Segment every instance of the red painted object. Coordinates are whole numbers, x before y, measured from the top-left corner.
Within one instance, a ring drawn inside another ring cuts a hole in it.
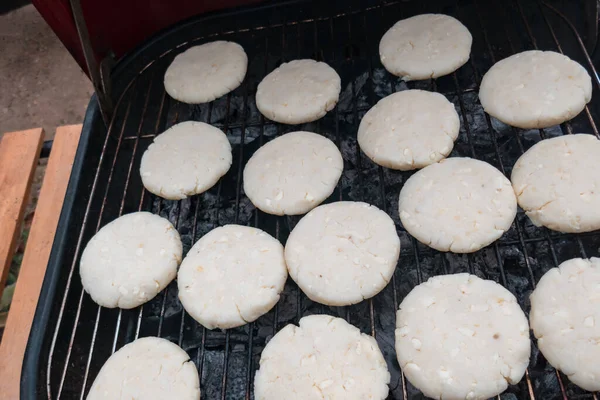
[[[118,59],[156,33],[178,22],[200,14],[259,2],[260,0],[114,0],[81,0],[82,9],[88,28],[94,52],[98,61],[102,59],[112,51]],[[33,0],[34,5],[84,71],[87,71],[82,49],[73,18],[69,0]]]

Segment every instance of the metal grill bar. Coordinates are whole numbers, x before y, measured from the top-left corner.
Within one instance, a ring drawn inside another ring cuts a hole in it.
[[[506,171],[498,145],[496,135],[491,123],[490,117],[486,114],[485,116],[489,134],[492,138],[495,153],[498,160],[501,172],[506,175]],[[508,287],[507,280],[499,248],[498,243],[494,243],[494,248],[497,261],[500,268],[502,284],[506,287]],[[487,34],[484,29],[484,25],[481,21],[481,15],[477,6],[476,8],[479,16],[480,26],[483,30],[487,48],[493,61],[495,58],[488,40],[487,39]],[[529,273],[529,279],[534,287],[535,282],[531,268],[528,260],[527,251],[524,245],[521,246],[526,262]],[[527,368],[525,376],[529,394],[529,397],[534,400],[535,398],[529,372]],[[481,79],[474,64],[471,59],[471,64],[474,71],[476,86],[478,92],[479,90]],[[513,223],[517,231],[520,240],[520,244],[522,244],[522,234],[517,218]],[[511,53],[515,53],[514,48],[505,27],[504,32],[511,49]],[[520,145],[520,139],[517,134],[517,139]],[[455,78],[456,85],[458,85],[457,81]],[[522,145],[520,147],[522,151]]]
[[[48,397],[51,398],[51,391],[50,380],[54,349],[56,344],[61,321],[62,321],[64,308],[66,304],[67,298],[66,294],[68,294],[83,237],[84,230],[87,223],[89,212],[91,205],[93,196],[92,194],[88,202],[81,231],[78,240],[73,261],[71,267],[67,281],[67,287],[62,302],[55,331],[53,337],[49,354],[49,358],[47,370],[47,387]],[[76,331],[76,322],[73,326],[66,358],[63,368],[59,384],[57,397],[59,399],[64,385],[64,381],[67,371],[68,363],[73,345]],[[91,190],[93,194],[97,186],[100,170],[104,160],[104,156],[108,143],[112,129],[114,125],[114,119],[110,125],[108,131],[103,147],[102,153]],[[83,290],[79,298],[79,305],[75,320],[79,320],[80,308],[83,298]],[[131,98],[127,106],[126,117],[131,109],[132,100]],[[116,105],[119,106],[124,97],[122,95]],[[134,90],[136,85],[132,81],[129,86],[133,85]],[[113,162],[113,169],[116,158],[116,153]],[[120,137],[123,137],[123,131],[121,131]],[[100,217],[98,223],[100,223]]]
[[[198,368],[199,372],[200,379],[202,379],[203,368],[204,362],[204,352],[206,340],[206,327],[201,327],[202,330],[200,350],[197,354],[196,362],[195,363]],[[194,244],[198,239],[196,230],[197,228],[197,221],[200,204],[198,201],[195,214],[194,221],[192,240]],[[211,122],[213,110],[213,101],[209,105],[207,119],[205,122],[210,124]],[[221,182],[219,182],[217,192],[217,204],[220,204]],[[217,214],[217,222],[218,224],[218,211]]]
[[[237,182],[235,204],[235,212],[234,223],[239,224],[239,213],[241,192],[242,186],[241,186],[244,156],[244,149],[246,129],[245,124],[246,120],[248,97],[248,82],[246,79],[242,85],[243,89],[243,119],[241,131],[239,162],[237,173]],[[222,377],[222,386],[221,399],[226,400],[228,363],[229,359],[230,343],[230,330],[226,330],[226,336],[224,362]],[[253,336],[253,324],[247,325],[249,341],[248,348],[251,349]],[[227,125],[229,121],[229,106],[228,108],[226,122]],[[231,96],[229,93],[228,98],[228,102],[230,102]],[[224,132],[227,132],[226,127]]]
[[[352,101],[352,117],[356,127],[360,122],[358,115],[358,104],[356,87],[352,81],[351,85]],[[375,310],[372,297],[367,300],[369,313],[370,333],[375,339],[377,335],[375,327]],[[356,163],[356,168],[358,172],[358,183],[359,187],[362,187],[362,179],[363,169],[361,159],[361,153],[357,142],[354,151]],[[350,58],[349,61],[353,70],[356,70],[355,59],[355,54],[351,47],[349,53]],[[352,23],[350,15],[347,22],[349,43],[352,43]],[[336,139],[340,139],[339,126],[339,112],[336,107]],[[346,307],[347,315],[346,319],[350,322],[350,307]],[[344,200],[342,188],[340,186],[340,200]],[[331,38],[332,42],[334,39],[333,30],[330,30]],[[369,68],[369,80],[372,79],[371,73],[372,73],[370,66]],[[330,19],[330,27],[333,27],[333,21]],[[385,198],[383,198],[381,203],[385,204]],[[365,201],[365,198],[359,198],[360,201]],[[316,40],[316,24],[315,26],[315,42]],[[369,51],[369,46],[367,46],[367,51]],[[323,61],[328,62],[328,60]]]
[[[159,124],[162,116],[165,109],[164,105],[167,98],[166,90],[163,90],[163,92],[157,118],[155,123],[154,132],[158,134]],[[138,339],[141,327],[144,306],[142,305],[139,309],[134,340]],[[138,208],[137,211],[142,211],[146,192],[145,187],[142,192]],[[138,130],[138,136],[137,143],[141,137],[140,133],[142,124],[140,122],[140,127]],[[115,349],[113,346],[112,353],[114,353]],[[195,223],[194,228],[195,230]]]
[[[80,398],[83,399],[86,387],[88,376],[93,354],[101,311],[102,307],[98,306],[97,310],[95,323],[89,352],[88,354],[86,366],[84,374]],[[125,184],[125,188],[119,209],[119,216],[122,215],[125,202],[125,197],[129,186],[129,182],[131,175],[132,168],[134,160],[134,156],[132,156],[130,161]],[[150,85],[147,91],[142,113],[142,118],[138,127],[138,135],[140,134],[141,130],[142,121],[145,115],[150,97],[150,93],[152,86]],[[112,352],[114,352],[117,344],[117,336],[121,320],[122,310],[119,310],[113,343]],[[133,155],[136,153],[139,140],[135,140],[134,144]],[[125,124],[123,124],[123,128],[121,132],[121,138],[125,127]],[[105,199],[108,192],[108,188],[105,195]],[[118,151],[117,149],[116,155],[118,155]],[[112,178],[112,171],[110,179]]]
[[[545,32],[538,39],[539,25],[532,25],[520,0],[513,0],[504,7],[499,3],[473,0],[441,0],[437,3],[395,1],[325,13],[315,18],[300,17],[300,21],[282,19],[254,27],[250,19],[234,29],[187,38],[178,45],[160,52],[128,85],[119,101],[101,152],[80,232],[48,353],[46,388],[48,398],[70,397],[70,381],[78,377],[76,394],[84,399],[90,381],[105,356],[132,339],[155,332],[174,341],[193,354],[203,385],[211,385],[211,392],[222,399],[237,398],[253,399],[252,385],[258,354],[265,344],[264,319],[273,317],[268,329],[275,335],[282,322],[295,322],[307,312],[337,313],[384,342],[391,333],[379,327],[394,315],[402,298],[414,283],[420,283],[433,274],[454,272],[455,265],[486,277],[492,276],[506,287],[511,287],[510,270],[505,270],[506,252],[516,248],[525,268],[519,272],[532,290],[535,286],[536,265],[531,262],[536,246],[546,246],[553,265],[557,266],[566,242],[575,242],[580,255],[587,256],[584,241],[598,238],[597,233],[575,235],[553,233],[545,229],[528,232],[525,215],[520,211],[510,234],[485,250],[493,257],[492,269],[483,269],[477,255],[460,256],[439,253],[421,245],[397,223],[404,242],[398,269],[382,294],[359,305],[340,308],[313,305],[293,282],[288,283],[280,301],[266,317],[242,328],[227,330],[224,334],[206,330],[186,315],[174,293],[174,284],[170,285],[159,298],[131,313],[124,311],[112,312],[89,306],[86,294],[71,282],[87,226],[97,217],[96,232],[117,203],[119,216],[127,210],[131,193],[138,193],[130,182],[137,154],[163,129],[180,120],[203,120],[218,127],[236,140],[237,164],[232,170],[236,180],[232,190],[221,181],[213,192],[176,202],[164,201],[146,193],[140,185],[140,199],[133,208],[142,210],[147,199],[156,212],[168,215],[180,231],[191,227],[185,242],[193,245],[208,228],[200,224],[221,225],[224,219],[265,229],[283,241],[298,219],[293,217],[274,218],[256,210],[248,217],[241,182],[244,163],[251,151],[250,143],[264,144],[266,139],[294,129],[270,122],[252,109],[256,83],[278,63],[305,56],[312,50],[311,57],[327,62],[339,71],[350,71],[351,80],[342,79],[350,95],[345,106],[338,105],[333,113],[306,128],[332,137],[343,151],[346,169],[357,176],[340,180],[334,196],[336,200],[368,200],[397,219],[393,199],[389,205],[389,183],[400,177],[402,182],[410,175],[386,170],[363,157],[355,140],[349,140],[345,131],[351,126],[354,135],[362,116],[381,95],[395,92],[402,83],[386,72],[380,79],[376,43],[389,26],[379,22],[375,30],[372,21],[394,21],[418,13],[435,11],[458,15],[461,20],[476,24],[471,29],[475,40],[479,40],[492,63],[499,58],[490,38],[498,39],[497,32],[488,33],[482,12],[488,6],[500,19],[513,21],[502,25],[501,33],[512,55],[517,47],[530,45],[513,41],[510,30],[525,32],[533,48],[544,42]],[[202,41],[222,39],[242,41],[256,34],[264,44],[257,74],[248,76],[240,89],[206,106],[193,107],[171,100],[162,89],[158,114],[148,112],[159,97],[154,94],[153,76],[158,81],[174,54]],[[494,129],[491,118],[485,113],[482,132],[468,118],[472,109],[483,110],[475,97],[484,70],[477,62],[479,54],[474,54],[469,63],[458,72],[447,77],[423,82],[409,82],[408,87],[436,91],[453,100],[461,114],[463,128],[453,155],[463,153],[495,164],[506,175],[512,162],[503,149],[505,137]],[[562,19],[571,29],[600,89],[600,80],[580,37],[568,19],[551,5],[538,1],[543,23],[559,51],[567,50],[553,27],[553,15]],[[393,396],[409,399],[417,393],[399,370],[391,384]],[[521,391],[525,397],[535,399],[534,382],[528,369]],[[520,130],[511,129],[511,139],[521,155],[525,149]],[[598,136],[595,109],[586,108],[584,115],[594,133]],[[362,190],[348,196],[347,185],[361,187],[369,184],[374,181],[372,194]],[[556,371],[561,398],[573,391]],[[115,178],[115,166],[124,160],[124,180]],[[104,337],[103,320],[110,321],[111,337]],[[482,134],[490,139],[485,151],[480,150]],[[61,338],[67,338],[68,346],[64,352],[58,348]],[[564,123],[561,130],[572,133],[574,124]],[[390,301],[383,309],[378,302],[387,295]],[[149,130],[146,123],[150,116],[157,116]],[[366,83],[355,80],[360,74],[366,74]],[[136,123],[136,133],[129,132],[128,126]],[[92,212],[97,201],[101,201],[99,212]],[[241,388],[235,383],[240,378],[245,381]],[[547,134],[541,129],[538,134],[543,139]],[[111,193],[120,190],[117,200]],[[137,91],[143,85],[145,96]],[[403,276],[409,267],[411,276]],[[106,182],[99,178],[107,173]]]

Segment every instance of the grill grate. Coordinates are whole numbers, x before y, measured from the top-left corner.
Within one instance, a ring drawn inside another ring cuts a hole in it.
[[[600,100],[594,100],[584,112],[569,123],[543,130],[523,131],[501,124],[484,113],[476,97],[481,77],[494,62],[516,52],[537,48],[563,52],[586,67],[594,79],[594,96],[599,96],[600,81],[580,37],[563,12],[575,21],[583,17],[578,5],[561,3],[560,10],[543,2],[519,0],[500,1],[462,0],[427,2],[380,2],[374,0],[343,5],[294,3],[241,11],[233,22],[219,16],[187,23],[149,44],[138,57],[145,65],[124,87],[107,134],[96,128],[93,132],[99,145],[82,150],[94,162],[76,205],[82,210],[69,231],[66,255],[60,259],[61,277],[51,309],[51,319],[43,336],[37,387],[40,397],[72,399],[85,397],[103,362],[117,349],[138,337],[157,335],[176,342],[188,352],[200,371],[203,399],[252,399],[252,381],[265,343],[279,329],[310,313],[326,313],[344,318],[377,339],[391,371],[390,399],[422,399],[422,395],[404,378],[396,360],[394,348],[395,313],[401,300],[415,285],[436,274],[467,272],[498,281],[514,293],[525,310],[529,307],[528,296],[544,272],[570,257],[599,255],[600,234],[567,235],[534,227],[521,210],[511,228],[497,243],[470,255],[436,253],[409,236],[398,221],[397,198],[403,183],[411,174],[380,168],[359,152],[355,136],[362,115],[379,99],[395,91],[411,88],[439,91],[454,103],[461,117],[461,132],[451,156],[470,156],[487,161],[509,176],[513,163],[527,149],[543,138],[584,131],[599,136],[597,126]],[[82,290],[76,266],[83,246],[102,225],[125,213],[146,209],[169,219],[180,231],[185,252],[204,234],[216,226],[233,223],[257,226],[284,242],[299,217],[273,217],[256,210],[242,192],[241,179],[244,164],[262,143],[286,132],[302,129],[321,133],[336,142],[344,155],[345,171],[330,201],[353,200],[370,202],[389,213],[396,222],[402,245],[400,261],[391,283],[378,296],[351,307],[329,307],[313,303],[289,279],[277,307],[253,323],[223,332],[205,330],[186,314],[178,300],[175,282],[150,302],[134,310],[111,310],[98,307]],[[185,119],[209,122],[225,131],[233,147],[233,164],[229,172],[216,186],[204,194],[180,201],[164,201],[144,191],[138,171],[141,156],[157,133]],[[456,73],[434,80],[405,83],[385,72],[378,57],[378,40],[395,21],[423,12],[442,12],[456,17],[468,27],[474,38],[471,60]],[[329,63],[342,77],[342,92],[338,106],[320,121],[293,127],[272,123],[258,113],[254,100],[257,85],[266,74],[282,62],[297,58],[314,58]],[[219,39],[236,41],[246,49],[249,57],[248,73],[242,86],[230,94],[207,105],[191,106],[175,101],[165,94],[161,76],[176,54],[193,45]],[[598,399],[594,394],[584,392],[547,364],[533,342],[530,366],[525,379],[500,397],[507,399]]]

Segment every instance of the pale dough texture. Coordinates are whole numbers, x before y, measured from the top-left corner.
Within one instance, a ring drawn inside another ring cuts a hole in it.
[[[285,256],[290,276],[310,299],[324,304],[338,306],[354,304],[377,294],[385,287],[393,275],[400,253],[400,241],[393,221],[386,213],[371,205],[359,202],[336,202],[317,207],[300,220],[290,234],[285,247]]]
[[[558,268],[550,269],[541,279],[530,297],[531,305],[530,321],[540,350],[549,363],[566,374],[573,383],[588,391],[600,391],[600,258],[583,259],[577,258],[563,262]]]
[[[512,172],[511,180],[518,202],[535,225],[542,226],[561,232],[586,232],[600,229],[600,141],[590,134],[575,134],[543,140],[532,147],[517,160]]]
[[[229,169],[232,163],[232,152],[230,144],[225,134],[217,128],[202,122],[186,121],[173,126],[155,138],[153,142],[144,153],[141,160],[140,173],[144,187],[152,193],[164,198],[175,200],[182,199],[192,195],[201,193],[211,188]]]
[[[488,399],[501,393],[511,384],[516,384],[521,380],[529,363],[530,343],[528,322],[515,297],[507,290],[495,282],[481,279],[473,275],[463,273],[434,277],[416,287],[403,300],[397,313],[396,348],[399,363],[408,380],[428,397],[446,400],[463,400]]]
[[[400,170],[410,170],[420,168],[441,160],[450,154],[460,129],[459,117],[452,103],[439,93],[429,92],[421,90],[405,90],[388,96],[382,99],[372,108],[365,115],[361,121],[358,132],[358,142],[362,151],[374,162],[385,167]]]
[[[299,124],[314,121],[323,117],[326,113],[334,108],[338,100],[341,89],[341,81],[339,75],[326,63],[308,59],[304,59],[284,63],[266,76],[257,87],[256,102],[257,107],[262,114],[273,121],[288,124]]]
[[[456,253],[468,253],[476,251],[490,244],[502,236],[505,231],[509,229],[516,215],[517,202],[509,180],[499,171],[488,163],[470,158],[448,158],[424,168],[410,177],[404,185],[400,193],[399,204],[400,218],[405,229],[419,241],[439,251],[450,251]]]
[[[362,400],[366,399],[381,400],[387,398],[390,378],[386,363],[376,341],[373,337],[361,333],[359,329],[349,324],[345,320],[326,315],[311,315],[301,319],[298,326],[290,324],[277,333],[268,343],[262,352],[259,369],[255,375],[254,392],[256,400],[320,400],[325,399]]]
[[[469,59],[472,41],[472,36],[466,27],[459,21],[453,17],[441,14],[422,14],[399,21],[388,30],[382,38],[379,47],[380,58],[385,68],[391,73],[400,77],[405,81],[435,78],[452,73],[466,63]]]
[[[293,215],[304,214],[321,203],[332,194],[343,171],[343,158],[337,146],[330,140],[323,136],[314,133],[298,131],[285,134],[269,142],[257,150],[247,163],[243,173],[244,189],[245,193],[255,206],[266,213],[278,215]]]
[[[253,321],[270,310],[278,301],[287,277],[287,271],[284,259],[283,247],[279,241],[259,229],[237,225],[228,225],[214,229],[203,236],[191,249],[182,262],[178,275],[179,298],[186,311],[197,321],[208,329],[220,328],[225,329],[236,327]]]
[[[176,57],[166,71],[164,78],[165,91],[172,97],[185,103],[197,104],[210,102],[237,88],[245,77],[248,61],[247,56],[242,47],[236,43],[225,41],[216,41],[190,48]]]
[[[516,54],[498,62],[484,75],[480,88],[479,97],[484,110],[492,116],[509,125],[525,129],[550,127],[571,119],[581,112],[591,99],[592,89],[590,76],[580,64],[561,54],[549,51],[532,50]]]
[[[182,257],[182,244],[178,232],[169,221],[159,216],[146,212],[134,212],[120,217],[101,228],[86,245],[80,261],[80,273],[83,287],[95,302],[104,307],[130,309],[138,306],[152,299],[174,279],[177,273],[177,269]]]
[[[197,369],[185,351],[178,346],[165,339],[154,337],[145,337],[134,341],[124,346],[113,354],[102,367],[92,386],[86,400],[145,399],[163,399],[200,400],[200,384]]]

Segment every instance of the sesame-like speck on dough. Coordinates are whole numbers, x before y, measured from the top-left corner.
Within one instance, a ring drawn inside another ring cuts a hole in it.
[[[90,390],[86,400],[145,399],[159,399],[200,400],[200,385],[198,371],[186,352],[174,343],[158,337],[144,337],[136,340],[124,346],[113,354],[103,365]]]
[[[338,101],[341,88],[341,79],[334,69],[325,63],[309,59],[302,59],[284,63],[266,76],[257,87],[256,104],[259,111],[266,117],[274,121],[287,124],[298,124],[315,121],[323,117],[326,113],[334,108]]]
[[[261,355],[260,367],[256,374],[254,384],[254,393],[256,400],[320,400],[325,399],[338,400],[383,400],[388,396],[390,377],[386,363],[375,339],[363,333],[357,328],[342,319],[326,315],[312,315],[300,319],[299,326],[289,324],[275,335],[266,345]]]
[[[358,303],[379,293],[389,282],[395,270],[400,252],[400,242],[394,222],[386,213],[367,203],[345,201],[322,205],[309,212],[295,227],[290,234],[285,247],[286,262],[291,277],[311,300],[330,305],[340,306]]]
[[[440,14],[423,14],[400,20],[385,33],[380,42],[379,51],[381,62],[388,71],[406,81],[435,78],[452,73],[468,61],[471,49],[472,37],[467,28],[459,21],[451,16]]]
[[[536,226],[545,226],[553,230],[572,233],[593,231],[600,228],[600,140],[590,134],[573,134],[543,140],[533,146],[518,159],[512,171],[511,181],[519,204]]]
[[[531,50],[513,55],[494,64],[482,79],[479,95],[482,106],[488,114],[509,125],[525,129],[550,127],[571,119],[581,112],[591,99],[592,91],[591,77],[581,65],[562,54],[550,51]]]
[[[357,138],[361,149],[368,157],[376,163],[385,167],[400,170],[410,170],[424,167],[447,157],[450,153],[459,134],[460,124],[458,115],[453,104],[442,95],[438,93],[419,90],[404,90],[390,95],[382,99],[364,115],[360,124]]]
[[[243,174],[244,192],[255,206],[264,212],[276,215],[294,215],[303,214],[317,206],[332,194],[342,174],[343,166],[343,158],[337,146],[330,139],[315,133],[299,131],[285,134],[267,143],[257,150],[246,164]]]
[[[248,59],[244,49],[237,43],[225,41],[215,41],[190,48],[176,57],[166,71],[164,78],[164,84],[166,92],[175,99],[190,104],[197,104],[210,102],[236,89],[244,79],[247,69]]]
[[[80,261],[80,274],[83,287],[95,302],[104,307],[130,309],[138,306],[152,299],[174,279],[177,273],[177,268],[182,258],[182,243],[178,232],[167,219],[147,212],[135,212],[120,217],[101,228],[86,245]]]
[[[509,385],[518,383],[522,378],[529,363],[530,351],[529,328],[526,317],[513,294],[495,282],[481,279],[473,275],[461,274],[436,276],[414,288],[401,303],[396,320],[396,350],[400,366],[407,379],[427,396],[435,399],[452,400],[464,400],[487,399],[503,392]]]
[[[190,250],[181,264],[178,275],[179,298],[183,306],[190,316],[208,329],[220,328],[225,329],[236,327],[253,321],[270,310],[278,301],[287,277],[287,273],[282,246],[280,242],[260,229],[238,225],[227,225],[214,229],[202,237]]]
[[[583,259],[576,258],[565,261],[556,268],[551,269],[543,275],[530,297],[531,304],[530,323],[536,337],[539,349],[550,364],[566,375],[575,384],[588,391],[600,391],[600,258]]]
[[[485,162],[474,159],[457,157],[442,160],[438,163],[427,166],[410,177],[401,190],[399,200],[399,212],[401,221],[405,229],[420,242],[440,251],[450,251],[456,253],[470,253],[485,247],[501,237],[504,232],[509,229],[516,215],[517,207],[516,197],[509,180],[497,169]]]
[[[219,129],[203,122],[187,121],[175,125],[156,137],[142,156],[140,168],[140,174],[145,188],[150,192],[158,196],[172,200],[180,200],[189,196],[202,193],[215,185],[221,177],[227,173],[232,163],[232,153],[231,146],[225,133]]]

